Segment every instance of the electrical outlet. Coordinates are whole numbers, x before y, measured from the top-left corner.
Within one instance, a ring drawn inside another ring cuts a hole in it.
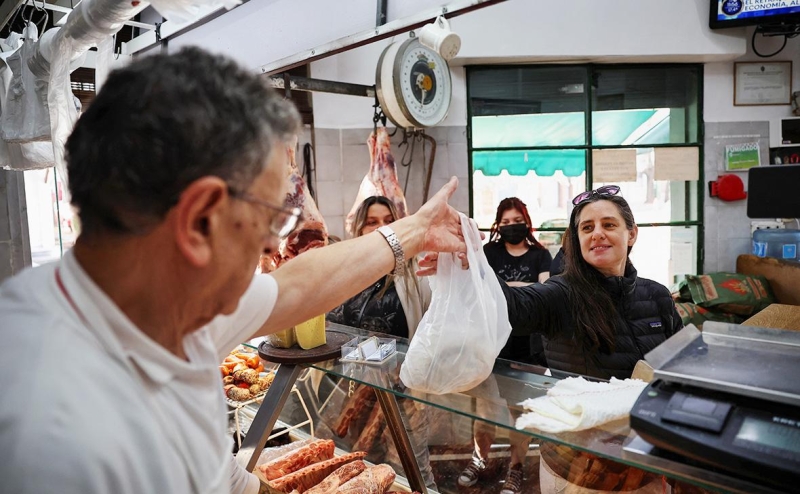
[[[785,225],[782,221],[774,220],[758,220],[756,221],[751,221],[751,236],[754,231],[764,229],[785,229]]]

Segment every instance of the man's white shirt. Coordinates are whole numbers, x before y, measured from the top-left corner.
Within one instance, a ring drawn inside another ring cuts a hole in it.
[[[0,493],[202,493],[257,492],[258,480],[237,466],[231,454],[232,440],[227,435],[227,415],[218,366],[226,354],[238,344],[251,338],[273,310],[278,292],[277,282],[269,275],[256,275],[232,316],[218,316],[208,325],[183,338],[187,360],[180,359],[142,333],[86,274],[70,252],[59,262],[26,271],[0,285],[0,388],[5,393],[0,403],[0,448],[6,453],[0,465]]]

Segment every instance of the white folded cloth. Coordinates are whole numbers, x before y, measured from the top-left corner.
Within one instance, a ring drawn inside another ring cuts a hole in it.
[[[612,377],[610,382],[590,382],[581,377],[564,379],[558,382],[548,391],[546,396],[526,400],[519,404],[531,412],[522,414],[516,421],[516,429],[533,428],[546,432],[577,431],[587,429],[628,416],[633,406],[647,383],[637,379],[620,380]]]

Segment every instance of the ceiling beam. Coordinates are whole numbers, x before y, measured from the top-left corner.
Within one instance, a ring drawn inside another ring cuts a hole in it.
[[[0,31],[2,31],[11,19],[11,18],[16,11],[26,0],[9,0],[0,2]]]

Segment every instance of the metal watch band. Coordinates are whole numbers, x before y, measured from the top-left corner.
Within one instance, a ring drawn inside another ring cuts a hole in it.
[[[395,269],[389,274],[397,274],[402,273],[405,267],[405,258],[403,249],[397,236],[393,230],[388,226],[382,226],[376,230],[382,234],[392,250],[395,258]]]

